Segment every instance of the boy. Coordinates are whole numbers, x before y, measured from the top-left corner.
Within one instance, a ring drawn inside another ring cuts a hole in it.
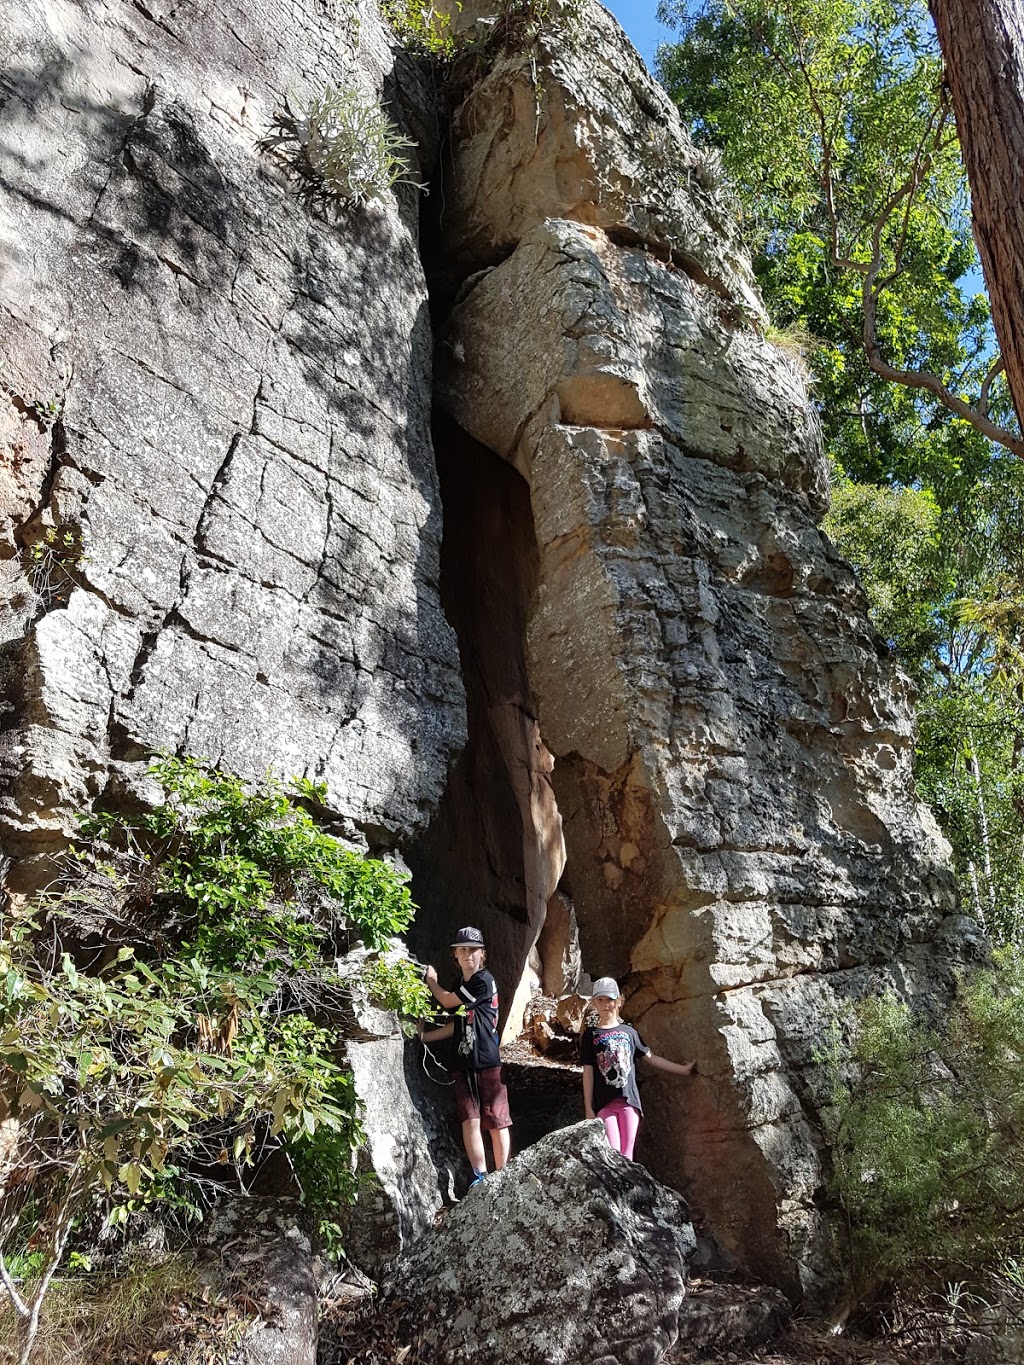
[[[449,991],[440,986],[434,966],[426,967],[424,979],[435,998],[447,1011],[462,1010],[451,1022],[427,1032],[421,1022],[416,1030],[424,1043],[455,1036],[457,1056],[453,1067],[456,1107],[462,1127],[463,1142],[472,1170],[470,1188],[486,1178],[487,1169],[482,1130],[489,1132],[495,1170],[503,1169],[509,1157],[511,1121],[505,1085],[502,1081],[497,1027],[498,995],[493,976],[485,969],[486,953],[482,931],[472,926],[459,929],[451,946],[462,974]]]

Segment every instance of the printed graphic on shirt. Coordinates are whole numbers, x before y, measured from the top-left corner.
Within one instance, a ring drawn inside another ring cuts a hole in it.
[[[452,989],[462,1002],[462,1007],[455,1020],[456,1068],[462,1070],[484,1070],[500,1064],[497,1026],[499,1005],[498,991],[492,975],[484,969],[467,979],[454,982]]]
[[[459,1044],[459,1053],[464,1056],[472,1056],[476,1043],[475,1020],[475,1011],[469,1008],[466,1012],[462,1038]]]
[[[596,1055],[597,1066],[605,1082],[614,1089],[622,1090],[626,1088],[632,1066],[632,1040],[626,1032],[606,1033],[602,1038]]]

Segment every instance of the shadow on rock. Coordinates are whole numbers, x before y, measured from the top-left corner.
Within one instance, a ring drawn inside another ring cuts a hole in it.
[[[384,1310],[415,1335],[419,1358],[443,1365],[472,1360],[477,1365],[515,1362],[519,1365],[653,1365],[676,1339],[690,1260],[697,1246],[687,1207],[680,1195],[654,1181],[646,1170],[609,1149],[601,1124],[591,1121],[548,1135],[470,1193],[445,1219],[435,1236],[423,1239],[397,1263],[384,1295]]]

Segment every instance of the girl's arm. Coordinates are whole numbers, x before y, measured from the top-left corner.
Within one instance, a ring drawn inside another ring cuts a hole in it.
[[[424,980],[434,997],[444,1007],[448,1009],[456,1009],[463,1003],[458,995],[441,987],[438,983],[437,973],[433,966],[428,966],[424,973]]]
[[[417,1028],[417,1033],[422,1042],[433,1042],[452,1037],[454,1032],[455,1025],[453,1020],[433,1030],[427,1031],[421,1021]]]
[[[696,1069],[696,1061],[683,1064],[674,1063],[652,1052],[646,1055],[644,1060],[656,1069],[670,1073],[686,1076],[691,1075]]]
[[[583,1090],[585,1114],[585,1118],[592,1119],[596,1117],[593,1106],[594,1069],[592,1065],[584,1065],[583,1070]]]

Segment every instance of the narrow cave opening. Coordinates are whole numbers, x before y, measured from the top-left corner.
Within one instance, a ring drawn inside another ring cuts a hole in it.
[[[410,933],[410,948],[420,960],[434,962],[443,979],[456,974],[449,947],[455,929],[473,923],[485,931],[489,966],[499,985],[506,1074],[513,1100],[517,1151],[550,1130],[584,1117],[576,1046],[564,1043],[531,1062],[528,1049],[509,1047],[520,1033],[531,995],[541,993],[547,1001],[591,990],[593,978],[605,974],[628,976],[630,947],[641,935],[651,911],[653,867],[640,850],[648,848],[650,814],[631,762],[610,776],[574,754],[555,760],[543,740],[529,671],[528,630],[541,570],[529,485],[513,467],[443,414],[436,414],[433,435],[444,515],[440,584],[442,604],[458,638],[467,709],[467,743],[450,772],[444,795],[427,829],[405,850],[420,911]]]
[[[441,556],[441,597],[445,612],[457,634],[467,703],[467,743],[449,775],[445,793],[427,830],[405,851],[420,912],[409,937],[415,955],[438,966],[442,979],[450,963],[451,932],[465,924],[479,925],[487,940],[489,966],[500,986],[504,1037],[517,1032],[529,991],[527,965],[564,866],[562,824],[551,782],[553,761],[543,741],[528,678],[525,637],[531,599],[538,583],[539,559],[528,487],[520,473],[441,414],[433,431],[444,513],[444,532]]]

